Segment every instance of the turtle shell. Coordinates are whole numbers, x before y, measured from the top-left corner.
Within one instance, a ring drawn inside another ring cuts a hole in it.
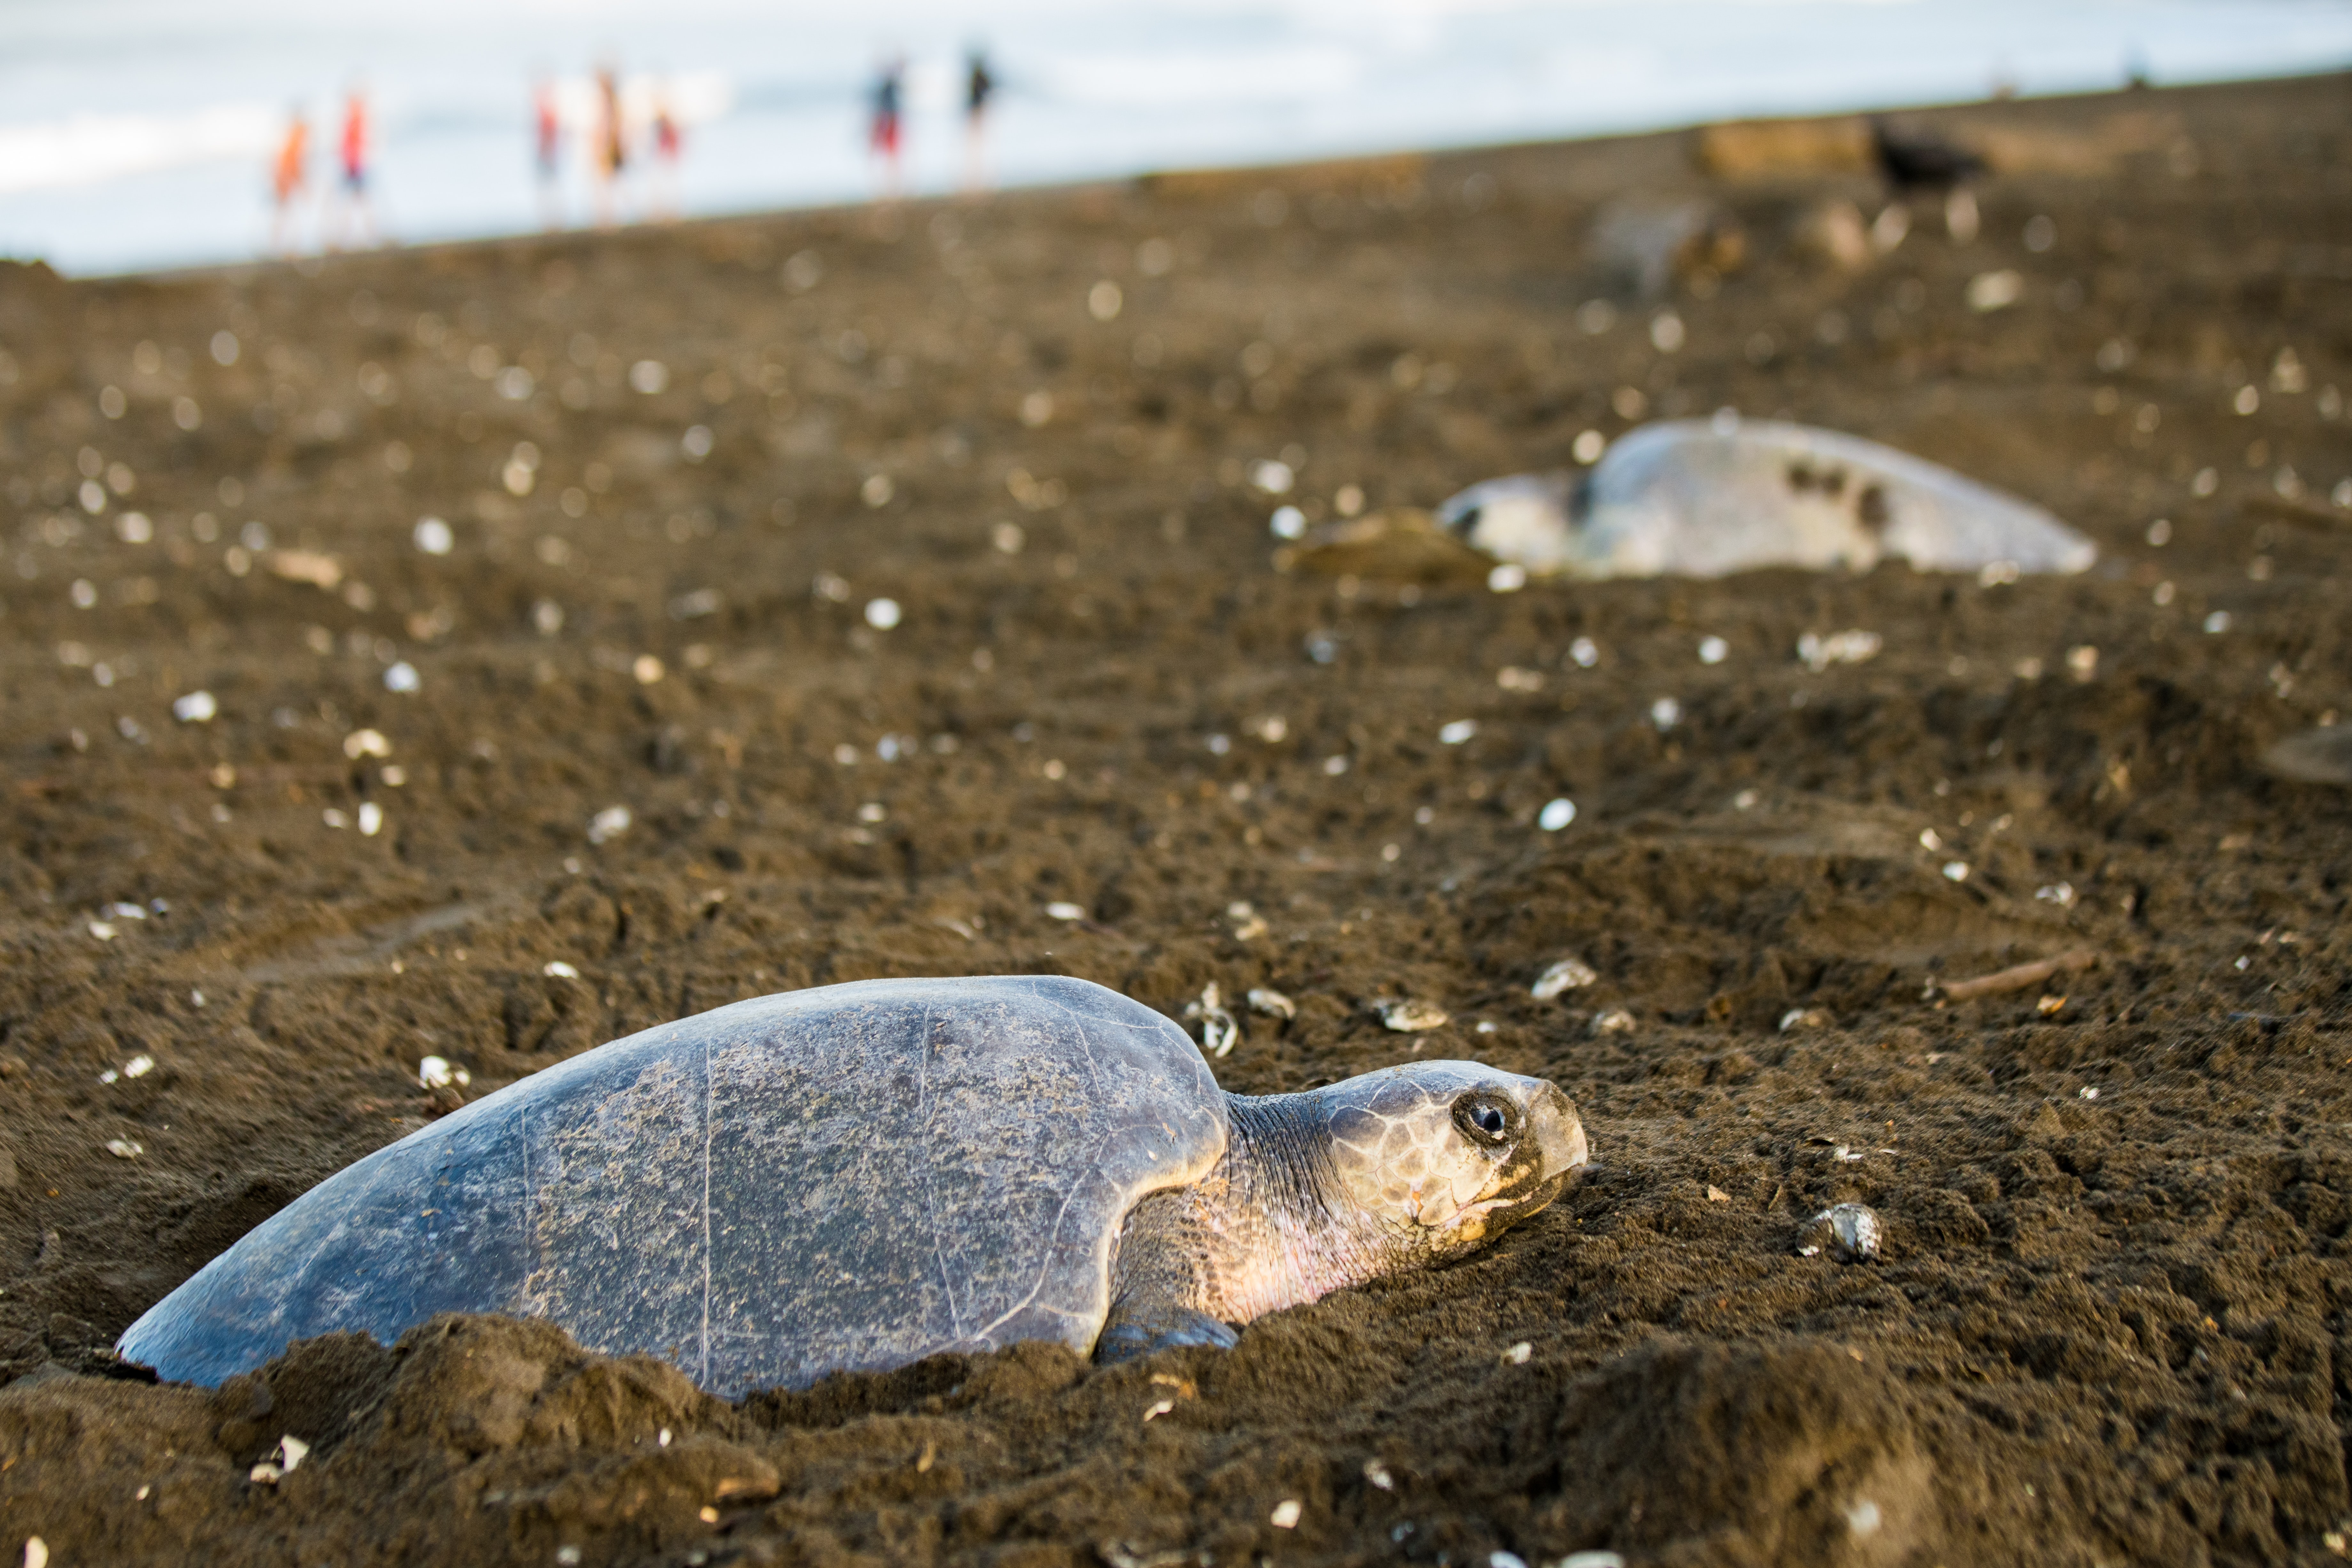
[[[1108,1312],[1111,1255],[1125,1214],[1147,1193],[1198,1181],[1223,1152],[1229,1133],[1224,1098],[1196,1047],[1171,1020],[1112,991],[1076,979],[1048,977],[870,980],[749,1000],[606,1044],[492,1094],[335,1174],[248,1234],[131,1325],[118,1348],[169,1379],[215,1384],[320,1332],[362,1330],[387,1343],[436,1312],[494,1312],[551,1319],[590,1351],[661,1356],[724,1397],[765,1385],[802,1386],[835,1370],[887,1369],[934,1353],[1044,1338],[1088,1352]]]

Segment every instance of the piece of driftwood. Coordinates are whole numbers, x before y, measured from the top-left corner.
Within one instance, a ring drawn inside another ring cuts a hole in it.
[[[1979,996],[2019,991],[2036,985],[2060,973],[2088,969],[2097,964],[2099,955],[2087,950],[2073,950],[2054,957],[2021,964],[1969,980],[1955,982],[1937,987],[1937,1003],[1963,1001]]]

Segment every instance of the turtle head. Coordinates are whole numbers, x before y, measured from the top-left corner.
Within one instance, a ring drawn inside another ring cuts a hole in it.
[[[1588,1162],[1586,1135],[1572,1100],[1548,1080],[1514,1075],[1475,1062],[1440,1060],[1390,1068],[1319,1089],[1335,1189],[1327,1197],[1340,1218],[1373,1234],[1383,1249],[1402,1248],[1405,1262],[1439,1262],[1470,1254],[1549,1203]]]

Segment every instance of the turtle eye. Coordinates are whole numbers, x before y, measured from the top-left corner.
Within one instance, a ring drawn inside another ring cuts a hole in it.
[[[1454,1118],[1460,1130],[1473,1143],[1486,1147],[1500,1146],[1509,1141],[1514,1132],[1517,1121],[1514,1108],[1501,1097],[1488,1093],[1465,1095],[1454,1104]]]

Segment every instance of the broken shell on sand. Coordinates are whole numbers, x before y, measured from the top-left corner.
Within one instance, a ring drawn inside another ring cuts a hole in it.
[[[1561,959],[1546,969],[1530,988],[1530,995],[1537,1000],[1549,1000],[1568,990],[1584,987],[1597,982],[1600,976],[1590,965],[1572,956]]]
[[[1850,1202],[1838,1204],[1818,1215],[1808,1225],[1799,1248],[1801,1256],[1814,1256],[1825,1249],[1834,1260],[1847,1264],[1875,1260],[1880,1257],[1884,1228],[1877,1214],[1866,1205]]]
[[[1297,1014],[1297,1005],[1285,994],[1270,988],[1252,988],[1245,996],[1251,1010],[1262,1016],[1276,1017],[1286,1021],[1295,1018]]]
[[[1386,1028],[1399,1032],[1423,1032],[1444,1026],[1449,1020],[1449,1015],[1443,1009],[1431,1003],[1411,999],[1382,999],[1372,1004]]]

